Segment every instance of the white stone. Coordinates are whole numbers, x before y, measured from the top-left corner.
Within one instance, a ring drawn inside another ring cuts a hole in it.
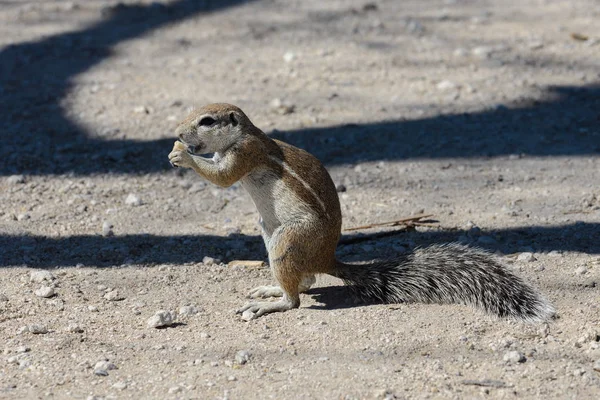
[[[181,306],[179,310],[179,315],[184,316],[190,316],[194,315],[198,313],[198,309],[196,307],[192,306]]]
[[[151,317],[147,321],[147,326],[150,328],[157,328],[172,325],[175,321],[176,317],[176,313],[172,311],[166,311],[162,310],[157,312]]]
[[[37,297],[47,298],[51,297],[55,295],[55,290],[51,287],[45,286],[43,286],[33,292]]]
[[[54,275],[50,272],[46,270],[35,270],[37,271],[32,271],[30,274],[30,282],[41,283],[45,281],[51,282],[51,281],[55,279]]]
[[[136,195],[132,193],[129,193],[125,200],[125,204],[134,207],[142,205],[143,203],[139,197],[139,196]]]
[[[455,89],[457,86],[456,84],[448,80],[444,80],[440,82],[435,86],[440,90],[445,91],[446,91]]]
[[[241,350],[236,353],[235,358],[235,362],[240,365],[246,364],[250,359],[251,355],[251,353],[247,350]]]
[[[13,185],[17,184],[21,184],[25,183],[25,179],[24,175],[13,175],[9,177],[8,176],[7,181],[8,183]]]
[[[537,260],[536,259],[533,254],[534,253],[528,252],[522,252],[524,253],[519,254],[517,258],[518,261],[528,262],[532,262]]]
[[[48,333],[48,330],[46,326],[37,324],[33,324],[28,326],[28,330],[30,333],[37,334],[44,334]]]
[[[117,290],[113,290],[108,292],[103,296],[106,300],[111,301],[118,301],[123,300],[126,298],[122,296],[121,296],[119,292]]]
[[[295,60],[296,58],[296,56],[294,52],[288,51],[283,56],[284,61],[288,63],[289,63]]]
[[[102,227],[102,236],[107,237],[113,236],[114,234],[113,229],[112,231],[113,226],[110,222],[106,221],[104,221]]]
[[[253,319],[254,319],[254,314],[253,312],[249,310],[246,310],[242,313],[241,318],[241,319],[245,321],[249,321]]]
[[[510,351],[506,353],[505,352],[503,359],[505,362],[514,363],[522,363],[526,361],[526,357],[521,353],[517,351]]]

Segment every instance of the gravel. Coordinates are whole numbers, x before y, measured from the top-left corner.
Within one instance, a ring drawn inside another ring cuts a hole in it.
[[[597,5],[593,0],[540,2],[535,0],[491,2],[436,0],[430,2],[309,0],[231,2],[73,1],[10,1],[0,8],[0,96],[2,104],[0,202],[0,295],[1,338],[0,397],[17,399],[204,398],[256,399],[269,398],[365,399],[377,394],[402,398],[482,398],[563,399],[565,393],[581,399],[595,399],[600,389],[600,373],[591,369],[600,356],[600,344],[585,332],[597,329],[598,313],[600,191],[598,185],[599,158]],[[192,106],[223,100],[240,106],[254,123],[275,138],[295,144],[322,159],[339,191],[344,228],[397,220],[424,209],[435,223],[404,230],[397,226],[342,232],[342,239],[360,241],[340,247],[339,259],[350,262],[412,255],[415,248],[456,240],[497,252],[500,259],[553,303],[559,314],[545,324],[526,324],[489,317],[469,306],[413,303],[369,304],[353,301],[339,279],[323,275],[301,299],[300,308],[244,322],[236,312],[254,286],[276,284],[269,267],[246,262],[267,259],[253,202],[239,183],[223,189],[184,169],[171,169],[166,157],[175,139],[173,129]],[[146,321],[158,310],[181,310],[183,306],[197,307],[198,314],[183,312],[172,329],[147,328]],[[120,367],[104,376],[94,374],[95,361],[109,359]],[[528,360],[523,364],[502,360],[507,351],[520,351]],[[39,298],[33,293],[43,285],[58,292],[51,298]],[[234,361],[240,348],[253,352],[245,366]],[[102,297],[116,289],[125,299],[113,302]],[[44,326],[49,333],[33,335],[30,325]],[[526,251],[538,261],[517,260]],[[143,204],[127,205],[130,193]],[[85,330],[72,333],[71,323]]]

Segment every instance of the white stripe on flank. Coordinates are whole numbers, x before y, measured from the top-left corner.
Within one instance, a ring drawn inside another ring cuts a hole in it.
[[[276,157],[272,155],[268,157],[279,165],[283,167],[291,176],[297,180],[311,193],[314,198],[319,204],[326,214],[326,208],[324,203],[318,196],[314,190],[287,164],[281,160]]]

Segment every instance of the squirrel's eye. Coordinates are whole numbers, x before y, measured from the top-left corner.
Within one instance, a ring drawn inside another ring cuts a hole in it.
[[[215,119],[214,119],[210,117],[203,117],[199,123],[200,126],[210,126],[216,122]]]

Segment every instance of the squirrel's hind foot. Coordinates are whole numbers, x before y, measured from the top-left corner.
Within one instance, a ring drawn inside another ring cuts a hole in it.
[[[251,290],[246,297],[254,299],[258,298],[279,297],[283,297],[284,293],[280,286],[266,285],[263,286],[259,286]],[[308,291],[312,285],[316,282],[316,278],[313,274],[305,275],[300,283],[298,289],[300,293],[304,293]]]
[[[249,319],[255,319],[269,313],[282,312],[299,307],[292,302],[284,297],[283,299],[275,302],[254,302],[248,303],[238,310],[237,311],[238,314],[242,314],[248,311],[254,315]]]
[[[247,298],[251,298],[254,299],[259,298],[278,297],[282,297],[284,293],[282,289],[278,286],[267,285],[261,286],[255,288],[251,290],[247,296]]]

